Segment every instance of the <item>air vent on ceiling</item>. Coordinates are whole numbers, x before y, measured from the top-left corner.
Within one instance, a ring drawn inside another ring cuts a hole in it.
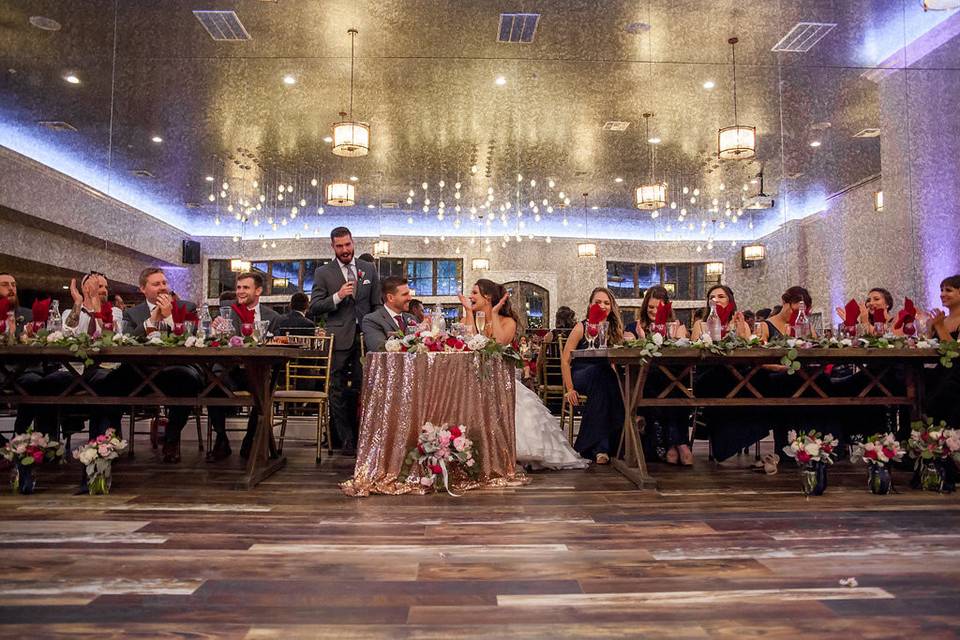
[[[589,172],[585,170],[576,170],[574,174],[575,177],[585,177],[589,175]]]
[[[39,125],[52,130],[57,131],[76,132],[77,130],[74,126],[64,121],[47,120],[42,120],[37,122]]]
[[[626,130],[629,126],[631,122],[625,121],[606,121],[602,126],[602,130],[607,131],[616,131],[621,132]]]
[[[192,12],[214,41],[240,41],[251,40],[250,36],[234,11],[196,10]]]
[[[792,52],[803,53],[807,52],[814,46],[835,27],[836,23],[798,22],[771,50],[777,52]]]
[[[202,206],[202,204],[197,202],[186,202],[185,205],[188,209],[200,209]]]
[[[382,202],[381,207],[383,209],[397,209],[400,207],[399,206],[398,202],[392,201],[388,201],[386,202]]]
[[[853,135],[853,137],[858,138],[872,138],[879,137],[881,132],[879,128],[865,128]]]
[[[535,13],[501,13],[497,41],[503,43],[531,43],[534,38],[540,15]]]
[[[135,170],[130,172],[137,177],[143,178],[152,179],[156,176],[150,172],[146,170]]]

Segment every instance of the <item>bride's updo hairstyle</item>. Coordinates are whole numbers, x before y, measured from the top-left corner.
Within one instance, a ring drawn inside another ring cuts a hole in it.
[[[491,305],[494,306],[507,294],[506,288],[502,285],[494,282],[488,279],[478,279],[475,284],[481,295],[490,301]],[[521,319],[513,307],[511,299],[508,298],[499,311],[500,316],[513,318],[517,324],[518,330],[522,325]]]

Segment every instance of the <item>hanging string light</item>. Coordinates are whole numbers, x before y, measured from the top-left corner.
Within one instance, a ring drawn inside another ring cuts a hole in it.
[[[583,201],[584,227],[584,242],[577,243],[577,253],[579,258],[592,258],[597,256],[597,247],[596,243],[589,240],[588,218],[588,212],[587,201],[588,193],[582,193]]]

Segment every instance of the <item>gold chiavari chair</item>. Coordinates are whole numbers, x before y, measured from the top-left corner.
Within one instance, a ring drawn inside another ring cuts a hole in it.
[[[560,392],[563,398],[561,406],[560,426],[563,431],[567,433],[570,444],[573,445],[575,438],[575,415],[578,407],[571,404],[567,398],[563,389],[562,376],[561,374],[560,383]],[[558,336],[557,342],[561,358],[566,338],[565,336]],[[587,396],[580,394],[580,408],[587,402]]]
[[[324,336],[288,336],[289,344],[301,344],[303,348],[296,359],[286,363],[283,388],[274,392],[274,400],[279,406],[278,414],[280,429],[278,449],[282,452],[289,415],[288,405],[298,403],[312,405],[316,405],[317,415],[316,448],[316,462],[321,463],[321,450],[323,437],[326,436],[328,454],[332,452],[329,415],[329,392],[333,354],[333,335]],[[311,386],[311,389],[297,389],[298,383],[302,386]]]
[[[560,341],[554,340],[542,344],[537,361],[537,375],[538,393],[541,400],[546,404],[553,400],[562,400],[564,393],[561,362],[562,349]]]

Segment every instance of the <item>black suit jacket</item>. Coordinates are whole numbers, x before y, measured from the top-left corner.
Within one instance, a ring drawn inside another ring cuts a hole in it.
[[[127,330],[135,337],[145,337],[146,333],[144,323],[150,316],[149,304],[145,301],[140,304],[125,308],[123,312],[123,320],[130,325]],[[196,305],[191,302],[181,300],[176,304],[185,304],[188,312],[196,312]]]
[[[382,304],[379,278],[375,265],[356,259],[358,282],[355,294],[334,305],[333,296],[345,282],[339,261],[335,259],[316,270],[311,298],[311,315],[326,315],[325,329],[334,336],[334,349],[339,351],[352,349],[359,325],[363,317]]]
[[[314,335],[316,324],[312,321],[306,318],[302,313],[295,311],[291,311],[279,317],[273,330],[274,335]]]

